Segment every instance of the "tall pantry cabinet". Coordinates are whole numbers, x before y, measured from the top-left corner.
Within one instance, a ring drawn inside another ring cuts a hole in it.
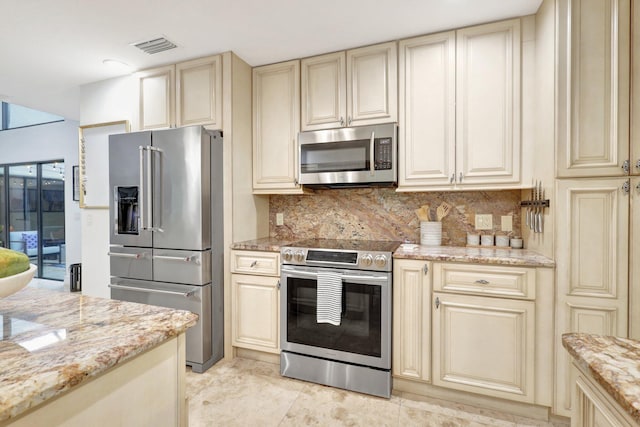
[[[580,332],[640,338],[640,270],[633,261],[640,253],[640,207],[640,142],[638,136],[639,118],[638,57],[632,65],[630,52],[640,48],[637,33],[640,29],[640,14],[636,8],[631,12],[631,0],[559,0],[558,5],[558,102],[556,175],[557,213],[556,241],[557,283],[556,374],[555,413],[570,417],[571,393],[575,383],[569,357],[561,345],[561,334],[568,332]],[[637,40],[630,40],[632,32]]]

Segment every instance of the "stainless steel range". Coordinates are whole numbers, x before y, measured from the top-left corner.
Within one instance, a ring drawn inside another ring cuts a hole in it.
[[[384,397],[390,397],[391,384],[392,253],[401,242],[351,240],[309,239],[281,248],[282,267],[281,272],[281,375]]]

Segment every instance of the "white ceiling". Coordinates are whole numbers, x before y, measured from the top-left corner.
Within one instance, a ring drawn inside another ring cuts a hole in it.
[[[118,0],[96,1],[66,0],[3,0],[0,5],[0,13],[3,17],[0,27],[0,100],[31,107],[77,120],[79,116],[79,86],[123,74],[111,70],[102,63],[103,59],[114,58],[125,62],[137,70],[231,50],[253,66],[308,56],[517,16],[534,14],[543,0],[181,0]],[[149,56],[129,44],[164,35],[178,45],[176,49]]]

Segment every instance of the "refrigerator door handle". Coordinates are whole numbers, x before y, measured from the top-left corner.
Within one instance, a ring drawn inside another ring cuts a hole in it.
[[[162,178],[157,184],[154,179],[152,182],[152,162],[154,153],[157,153],[160,157],[163,149],[151,146],[146,147],[149,152],[147,159],[147,172],[148,180],[147,180],[149,187],[147,193],[147,207],[149,222],[148,230],[155,232],[163,232],[162,225],[162,220],[161,209],[153,211],[152,202],[154,196],[159,197],[154,192],[158,187],[161,196],[162,192]]]
[[[150,293],[163,294],[176,295],[181,296],[186,298],[192,295],[197,292],[197,289],[193,289],[187,292],[181,292],[158,289],[144,288],[138,287],[109,284],[108,287],[115,289],[127,290],[143,292]]]
[[[183,257],[171,256],[157,255],[153,255],[153,259],[167,260],[172,261],[178,261],[190,263],[194,263],[198,265],[200,264],[200,259],[196,256]]]
[[[144,183],[144,152],[146,148],[142,146],[139,146],[139,198],[138,202],[139,206],[139,214],[138,218],[139,224],[139,230],[144,230],[146,229],[144,217],[145,215],[145,202],[144,198],[145,194]]]

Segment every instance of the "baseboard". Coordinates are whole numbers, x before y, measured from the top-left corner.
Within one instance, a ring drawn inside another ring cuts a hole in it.
[[[280,363],[280,355],[278,354],[268,353],[244,348],[234,347],[235,353],[235,357],[245,358],[279,365]]]

